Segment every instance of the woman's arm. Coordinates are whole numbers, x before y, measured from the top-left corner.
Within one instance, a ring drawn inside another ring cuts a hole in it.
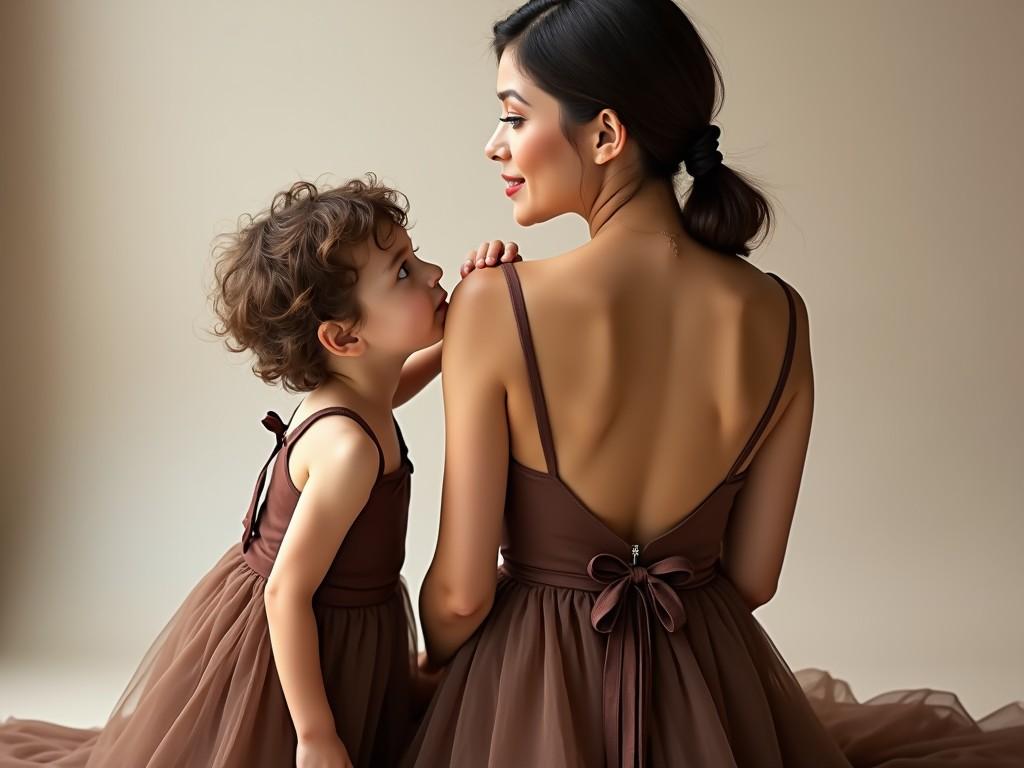
[[[320,662],[318,632],[312,605],[313,594],[320,585],[352,523],[367,501],[379,467],[377,448],[367,434],[353,420],[342,417],[325,417],[304,435],[304,440],[315,442],[310,452],[315,458],[309,466],[309,474],[267,583],[264,596],[273,652],[285,698],[300,742],[336,738],[336,729],[323,682]]]
[[[479,627],[493,603],[508,468],[509,442],[505,401],[504,365],[516,341],[513,316],[503,277],[498,270],[486,270],[461,282],[453,294],[447,319],[442,378],[445,415],[445,454],[439,534],[435,554],[420,591],[420,613],[430,662],[443,665]]]
[[[734,504],[725,538],[723,564],[726,573],[751,610],[769,601],[775,594],[782,567],[805,462],[813,413],[814,387],[806,306],[800,296],[793,290],[796,307],[797,334],[793,361],[787,388],[793,392],[775,426],[765,438],[751,463],[748,477]]]
[[[420,350],[409,357],[403,366],[392,407],[396,408],[409,400],[423,389],[441,370],[442,342],[437,342],[433,346]],[[483,269],[504,263],[522,260],[516,243],[494,240],[484,242],[476,249],[470,252],[460,269],[460,277],[464,278],[476,269]]]

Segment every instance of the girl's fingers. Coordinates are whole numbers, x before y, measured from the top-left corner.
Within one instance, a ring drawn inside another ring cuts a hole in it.
[[[517,243],[510,241],[506,244],[503,240],[483,241],[475,250],[470,252],[468,258],[460,267],[460,274],[464,277],[474,269],[494,266],[500,262],[510,262],[522,260],[519,251],[519,247]]]
[[[495,240],[490,243],[486,256],[486,264],[494,266],[505,251],[505,243],[501,240]]]
[[[512,262],[517,260],[519,249],[519,247],[517,243],[510,241],[507,245],[505,251],[502,255],[501,260],[504,262]]]

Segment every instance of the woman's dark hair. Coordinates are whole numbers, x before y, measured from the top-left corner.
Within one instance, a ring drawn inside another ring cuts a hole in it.
[[[531,0],[494,25],[493,49],[498,59],[511,46],[519,69],[561,104],[564,132],[569,136],[567,120],[580,124],[590,121],[604,108],[614,109],[642,151],[647,172],[652,176],[673,180],[685,158],[719,111],[724,93],[720,68],[688,17],[672,0]],[[682,225],[693,239],[716,251],[744,256],[763,242],[772,225],[772,206],[748,178],[721,163],[694,179],[682,208]]]
[[[255,217],[244,215],[239,221],[237,231],[222,236],[215,250],[213,306],[218,322],[213,331],[232,352],[252,351],[254,373],[269,384],[280,380],[287,391],[311,391],[328,378],[325,355],[316,333],[321,322],[329,320],[359,324],[363,317],[355,292],[359,269],[352,258],[351,248],[372,236],[382,250],[381,236],[389,237],[394,226],[407,228],[408,201],[401,193],[378,182],[372,173],[365,180],[353,179],[335,188],[319,188],[302,180],[275,195],[269,208]]]

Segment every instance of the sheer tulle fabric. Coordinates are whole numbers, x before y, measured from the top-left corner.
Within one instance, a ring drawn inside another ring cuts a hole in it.
[[[647,766],[681,768],[777,766],[788,768],[873,767],[880,768],[1024,767],[1024,709],[1013,704],[975,723],[951,694],[933,691],[898,691],[857,703],[845,683],[819,670],[801,670],[794,675],[729,582],[721,576],[703,587],[681,593],[687,619],[683,632],[654,634],[652,698],[648,724]],[[455,657],[410,749],[406,766],[475,766],[495,768],[529,765],[578,768],[606,765],[602,739],[602,682],[606,639],[589,624],[595,596],[590,592],[527,584],[501,574],[495,607],[486,624]]]
[[[45,766],[214,766],[222,768],[294,765],[296,739],[273,661],[263,597],[265,580],[248,567],[235,544],[193,590],[148,651],[103,729],[76,729],[45,722],[10,719],[0,726],[0,767]],[[407,704],[409,679],[411,606],[403,583],[390,601],[360,608],[315,606],[325,684],[339,732],[357,766],[393,765],[409,727]]]

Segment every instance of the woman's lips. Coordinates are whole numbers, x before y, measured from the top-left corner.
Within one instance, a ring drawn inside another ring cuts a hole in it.
[[[510,198],[516,194],[525,184],[525,179],[518,177],[503,176],[502,177],[506,182],[506,187],[505,194]]]

